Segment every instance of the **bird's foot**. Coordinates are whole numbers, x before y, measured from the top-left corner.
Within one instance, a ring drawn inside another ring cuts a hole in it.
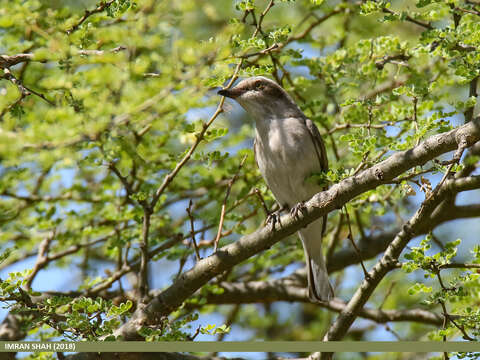
[[[301,201],[291,208],[290,213],[293,216],[297,218],[299,218],[299,213],[303,214],[306,210],[305,202],[303,201]]]
[[[281,212],[285,210],[288,207],[284,206],[278,210],[271,212],[268,214],[265,220],[265,224],[268,225],[268,224],[272,224],[272,229],[275,229],[275,226],[277,223],[281,225],[279,226],[282,227],[281,218]]]

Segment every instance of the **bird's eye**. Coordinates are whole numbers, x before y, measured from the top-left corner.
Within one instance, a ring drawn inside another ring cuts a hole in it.
[[[257,90],[263,90],[265,86],[259,81],[257,81],[254,85],[254,89]]]

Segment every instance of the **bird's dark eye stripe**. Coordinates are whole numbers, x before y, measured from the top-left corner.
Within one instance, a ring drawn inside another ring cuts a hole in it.
[[[261,89],[265,86],[259,81],[258,81],[254,83],[254,89]]]

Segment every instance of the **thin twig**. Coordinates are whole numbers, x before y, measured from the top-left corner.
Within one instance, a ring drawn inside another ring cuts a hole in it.
[[[418,123],[417,114],[417,108],[418,98],[415,96],[413,99],[413,120],[415,128],[415,132],[417,136],[419,133]],[[419,146],[418,145],[420,141],[420,137],[418,137],[416,141],[415,146]]]
[[[159,77],[163,76],[159,73],[144,73],[143,76],[146,77],[151,77],[153,78]]]
[[[261,32],[261,29],[262,23],[266,15],[274,5],[275,5],[274,0],[270,0],[263,12],[261,13],[255,30],[252,36],[252,38],[256,37],[259,32]],[[252,16],[254,16],[254,14],[252,11]]]
[[[234,305],[232,309],[226,318],[224,322],[225,325],[229,327],[231,326],[237,317],[240,311],[241,307],[238,303],[237,305]],[[227,333],[225,332],[221,332],[218,336],[216,340],[217,341],[223,341]],[[216,353],[213,355],[215,356],[218,354]]]
[[[469,98],[474,97],[476,100],[477,96],[478,98],[477,87],[479,76],[477,76],[471,80],[469,86]],[[464,114],[465,122],[465,123],[470,122],[473,118],[474,113],[475,105],[473,105],[466,110]]]
[[[385,127],[394,125],[399,122],[397,121],[393,122],[391,122],[380,124],[369,124],[371,123],[363,124],[348,123],[340,124],[336,124],[335,126],[328,130],[328,134],[332,134],[337,131],[342,130],[353,128],[367,128],[380,129],[384,129]]]
[[[367,164],[368,156],[370,153],[370,151],[367,151],[363,156],[362,160],[355,170],[354,169],[353,176],[354,176],[358,174],[364,167]]]
[[[192,241],[192,243],[195,253],[197,261],[200,261],[201,259],[195,237],[194,220],[193,214],[192,208],[193,210],[193,201],[190,199],[188,208],[186,209],[188,216],[190,220],[190,225],[191,229],[190,233]]]
[[[438,237],[431,231],[429,235],[431,236],[432,240],[441,250],[441,251],[445,251],[445,247]],[[480,268],[480,263],[479,266]]]
[[[30,88],[25,86],[26,89],[38,97],[39,97],[50,105],[53,106],[55,106],[55,103],[47,98],[46,96]]]
[[[22,99],[27,96],[33,94],[39,97],[46,102],[51,105],[54,106],[55,104],[44,96],[44,95],[32,89],[27,87],[18,79],[14,76],[8,68],[3,68],[4,73],[2,77],[8,80],[14,84],[15,85],[16,85],[22,95]]]
[[[265,201],[262,195],[260,190],[257,188],[255,188],[254,191],[255,194],[259,200],[265,213],[265,217],[267,218],[270,214],[270,211],[269,211]]]
[[[470,263],[452,263],[448,264],[443,264],[438,266],[439,270],[443,269],[460,268],[471,268],[480,269],[480,264]]]
[[[370,277],[370,276],[363,262],[360,251],[355,243],[355,242],[353,238],[353,233],[352,231],[350,217],[347,208],[347,206],[344,206],[344,211],[346,216],[346,220],[348,225],[349,232],[347,236],[351,243],[354,249],[358,256],[359,260],[360,263],[364,273],[365,278],[367,281]]]
[[[51,243],[55,237],[56,231],[54,230],[40,243],[36,262],[32,271],[29,275],[26,280],[25,289],[30,290],[33,282],[35,278],[39,271],[45,267],[49,263],[48,254],[49,248]]]
[[[448,323],[449,322],[451,322],[462,334],[464,339],[467,340],[471,341],[475,341],[477,340],[473,338],[465,331],[464,327],[457,324],[455,320],[450,315],[447,310],[445,302],[441,299],[438,300],[442,308],[442,312],[444,317],[443,328],[445,330]],[[439,281],[439,283],[444,293],[445,292],[455,290],[455,288],[449,288],[445,287],[441,277],[440,272],[437,268],[435,272]],[[446,337],[444,334],[443,339],[443,341],[446,341]]]
[[[97,55],[97,56],[106,54],[107,53],[116,53],[127,49],[127,47],[122,45],[121,45],[114,48],[106,50],[98,50],[92,49],[80,50],[79,49],[78,54],[88,56],[93,55]]]
[[[366,239],[366,235],[364,230],[360,214],[358,210],[356,208],[354,211],[354,215],[358,230],[359,230],[360,235],[360,239],[362,240]]]
[[[127,197],[130,197],[134,192],[131,186],[131,184],[126,177],[122,175],[114,162],[109,162],[108,164],[108,168],[118,177],[122,184],[127,194]]]
[[[397,340],[402,341],[402,339],[400,335],[387,324],[385,326],[386,331],[387,331],[393,334],[397,339]]]
[[[237,171],[232,179],[229,181],[224,199],[221,209],[221,211],[220,220],[216,237],[214,243],[214,252],[216,252],[218,247],[219,239],[220,241],[224,221],[225,217],[226,207],[229,194],[230,196],[231,189],[233,185],[238,178],[242,167],[243,167],[244,163],[247,158],[246,154],[241,161],[239,166],[238,167]]]
[[[101,12],[107,8],[117,0],[110,0],[106,2],[102,1],[95,9],[91,10],[86,9],[83,16],[80,19],[80,20],[69,29],[65,32],[69,35],[74,32],[92,15]]]
[[[392,63],[398,60],[406,61],[410,59],[410,55],[401,54],[398,54],[394,55],[384,56],[382,59],[375,61],[375,64],[376,68],[380,70],[384,68],[384,66],[388,63]]]
[[[199,335],[201,327],[201,325],[199,325],[196,330],[193,336],[189,337],[189,341],[194,341],[197,336]]]
[[[456,7],[455,10],[467,13],[473,14],[479,16],[480,16],[480,11],[478,11],[471,9],[459,8],[461,7]]]
[[[372,106],[369,102],[368,107],[368,124],[367,128],[368,136],[371,136],[371,127],[373,119]]]
[[[258,211],[258,209],[254,209],[253,211],[247,214],[242,216],[232,228],[228,230],[221,233],[221,238],[231,235],[236,227],[241,224],[248,219],[249,219],[257,215]],[[213,239],[205,240],[201,240],[197,242],[198,249],[199,248],[210,247],[215,242],[215,238],[211,238]],[[197,230],[196,229],[195,234],[200,233],[204,233],[206,229],[207,230],[214,227],[213,224],[212,226],[208,226],[201,229],[202,230]],[[226,213],[230,212],[229,211],[228,209]]]
[[[396,281],[392,281],[389,286],[387,290],[383,299],[382,303],[379,305],[378,310],[381,310],[385,304],[388,298],[391,294],[393,289],[396,284]]]
[[[440,189],[446,180],[448,176],[449,176],[454,165],[452,162],[450,165],[449,164],[445,173],[440,181],[433,191],[430,192],[426,191],[426,196],[425,200],[427,200],[434,196]]]
[[[315,21],[310,24],[302,33],[292,36],[287,39],[283,45],[284,46],[292,42],[300,40],[304,38],[316,27],[327,20],[331,17],[344,11],[345,11],[345,9],[339,7],[331,12],[319,18]]]
[[[3,71],[4,73],[2,77],[13,83],[17,87],[21,94],[23,94],[26,96],[30,95],[30,91],[24,86],[22,82],[15,77],[8,68],[4,68]]]
[[[435,195],[441,187],[451,172],[451,170],[455,164],[459,162],[464,152],[468,145],[467,141],[465,137],[461,137],[458,141],[458,145],[457,149],[454,154],[453,158],[450,160],[445,161],[441,162],[437,161],[436,162],[441,164],[439,165],[448,165],[447,169],[444,175],[437,186],[436,187],[430,194],[430,195],[426,197],[429,198]]]
[[[144,212],[143,216],[142,231],[142,239],[140,245],[141,259],[140,263],[139,278],[139,282],[138,286],[139,294],[140,301],[145,301],[149,291],[148,276],[149,243],[150,221],[152,212],[150,208],[146,204],[143,207]]]
[[[269,47],[257,52],[253,53],[246,54],[237,56],[238,58],[242,58],[244,59],[256,56],[267,54],[274,51],[279,48],[279,44],[275,43]]]
[[[340,240],[341,231],[343,227],[344,223],[344,214],[340,212],[339,219],[334,231],[330,242],[328,243],[327,250],[326,254],[327,264],[330,262],[334,252]]]
[[[425,23],[415,19],[408,15],[407,15],[403,17],[404,19],[405,20],[415,24],[429,30],[433,29],[432,25],[429,23]],[[391,15],[399,16],[399,14],[395,12],[388,8],[383,8],[382,11],[386,13],[393,14]]]
[[[390,184],[399,184],[405,181],[411,180],[413,178],[426,173],[429,173],[435,170],[436,169],[432,167],[427,169],[426,169],[418,171],[419,172],[413,172],[404,176],[393,179],[388,182]]]

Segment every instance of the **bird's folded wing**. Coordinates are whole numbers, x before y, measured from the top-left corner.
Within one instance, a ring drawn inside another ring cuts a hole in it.
[[[322,138],[318,129],[314,123],[310,119],[306,119],[306,126],[310,134],[315,147],[315,148],[319,161],[322,172],[328,170],[328,160],[325,146]]]

